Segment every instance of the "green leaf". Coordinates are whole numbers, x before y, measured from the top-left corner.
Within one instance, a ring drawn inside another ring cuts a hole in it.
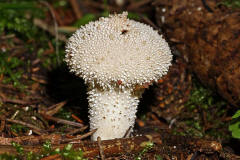
[[[24,153],[23,147],[19,144],[15,142],[12,142],[12,146],[15,148],[18,153],[18,154],[23,155]]]
[[[163,160],[163,158],[159,155],[157,155],[155,156],[156,160]]]
[[[240,140],[240,121],[238,122],[237,122],[233,124],[232,123],[229,127],[229,131],[233,132],[232,133],[232,137],[235,138],[239,138]]]
[[[240,110],[239,110],[231,117],[234,119],[240,117]]]
[[[43,148],[42,146],[44,152],[50,152],[52,150],[52,146],[50,141],[48,140],[43,144]]]
[[[129,11],[128,16],[129,19],[140,20],[140,16],[136,13],[130,12]]]
[[[65,147],[66,152],[67,151],[70,151],[72,147],[72,144],[67,144]]]
[[[229,126],[229,130],[233,132],[233,131],[238,130],[240,130],[239,128],[240,122],[235,122],[237,123],[234,123]]]
[[[240,139],[240,130],[232,132],[232,136],[233,138],[237,138]]]

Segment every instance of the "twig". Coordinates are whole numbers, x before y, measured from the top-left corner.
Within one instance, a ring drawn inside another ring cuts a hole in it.
[[[56,155],[52,155],[39,159],[42,160],[61,160],[62,159],[60,154],[54,154]]]
[[[29,135],[31,136],[23,136],[11,138],[0,137],[0,145],[11,145],[12,142],[15,142],[22,145],[37,145],[42,144],[42,143],[47,141],[48,140],[50,141],[52,145],[60,144],[60,140],[64,137],[58,134],[43,134],[39,136]]]
[[[6,96],[2,93],[0,93],[0,95],[2,102],[7,103],[11,103],[25,105],[35,104],[39,102],[40,101],[28,101],[16,99],[12,99],[6,98]]]
[[[105,10],[105,9],[111,12],[118,12],[120,10],[119,7],[108,6],[110,5],[107,6],[101,2],[93,1],[82,1],[82,4],[83,2],[85,6],[87,6],[91,7]]]
[[[132,126],[130,126],[126,132],[123,137],[124,138],[128,137],[132,128]]]
[[[103,150],[101,143],[101,138],[99,137],[97,137],[98,146],[99,148],[99,152],[101,159],[101,160],[105,160],[105,158]]]
[[[14,86],[10,84],[1,84],[0,82],[0,87],[9,89],[13,90],[17,90],[17,88],[14,88]]]
[[[58,28],[59,33],[60,32],[67,33],[71,33],[75,32],[78,28],[77,27],[69,26],[62,26]]]
[[[127,10],[131,10],[138,9],[142,6],[147,4],[153,1],[151,0],[142,0],[138,2],[134,2],[127,7]]]
[[[32,80],[37,82],[41,84],[48,84],[46,83],[48,82],[43,79],[38,79],[37,77],[31,76],[31,78]]]
[[[15,118],[19,112],[19,110],[16,110],[14,114],[12,115],[10,119],[15,119]]]
[[[195,160],[199,154],[198,150],[196,153],[195,151],[195,153],[191,155],[191,159],[189,160]]]
[[[62,119],[50,116],[46,114],[41,114],[45,119],[57,122],[58,123],[69,125],[79,127],[83,127],[84,125],[80,123],[75,122]]]
[[[35,104],[27,101],[16,99],[12,99],[4,98],[6,99],[2,99],[4,103],[12,103],[24,105]]]
[[[76,138],[67,139],[60,141],[63,143],[69,143],[67,142],[76,143],[80,143],[76,141],[81,140],[90,136],[98,130],[96,129],[93,130],[87,133],[76,137]]]
[[[1,36],[0,39],[4,39],[2,40],[6,39],[10,39],[15,37],[15,34],[7,34],[9,35]]]
[[[82,14],[83,15],[81,11],[79,9],[79,5],[77,1],[75,0],[69,0],[75,14],[77,18],[78,19],[82,18]]]
[[[69,135],[73,135],[77,133],[82,132],[88,128],[88,126],[84,126],[84,127],[77,129],[75,129],[67,133]]]
[[[40,28],[50,33],[51,35],[56,36],[56,34],[54,29],[55,28],[47,24],[42,20],[37,18],[34,18],[33,22],[34,24],[35,25]],[[67,39],[65,35],[58,34],[58,39],[65,42],[67,41]]]
[[[46,109],[48,110],[44,113],[47,115],[50,115],[51,116],[57,113],[67,102],[66,100],[64,101],[63,101],[59,103],[53,105]]]
[[[158,28],[148,17],[141,15],[140,16],[143,20],[144,22],[148,24],[156,30],[160,31],[159,30],[159,26]]]
[[[58,65],[60,64],[59,49],[58,41],[59,37],[58,32],[58,25],[56,20],[56,16],[55,15],[54,10],[50,4],[46,1],[40,0],[39,2],[44,5],[48,8],[50,12],[54,22],[55,36],[56,45],[55,50],[56,48],[57,61]]]
[[[71,117],[77,121],[77,122],[82,123],[83,123],[83,121],[75,115],[74,114],[70,115],[73,116]]]
[[[0,133],[4,130],[5,126],[5,122],[7,122],[3,119],[2,121],[1,119],[0,132]]]
[[[37,82],[41,84],[47,84],[48,83],[47,80],[45,80],[43,76],[35,74],[32,74],[31,77],[32,80]]]
[[[19,120],[9,119],[7,117],[6,121],[9,122],[19,124],[27,127],[33,129],[33,133],[34,132],[39,135],[41,135],[46,131],[44,131],[41,129],[33,125]]]
[[[220,154],[221,157],[227,160],[239,160],[240,158],[240,156],[234,154],[226,151],[221,151]]]
[[[207,10],[208,11],[212,13],[213,11],[208,5],[206,2],[206,0],[202,0],[202,3],[203,5]]]

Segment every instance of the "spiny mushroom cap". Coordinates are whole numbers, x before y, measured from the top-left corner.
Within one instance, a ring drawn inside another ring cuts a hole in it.
[[[99,86],[104,89],[118,86],[123,88],[126,87],[130,88],[136,85],[141,85],[147,82],[158,79],[166,73],[171,63],[172,55],[169,47],[167,43],[157,31],[145,24],[134,21],[127,18],[127,11],[120,14],[111,15],[106,18],[101,18],[97,21],[91,22],[77,30],[69,40],[66,46],[66,56],[65,60],[69,66],[71,71],[84,79],[86,83]]]

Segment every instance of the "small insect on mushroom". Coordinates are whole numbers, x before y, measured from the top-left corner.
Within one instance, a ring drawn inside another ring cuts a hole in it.
[[[97,21],[91,22],[77,30],[70,38],[67,43],[65,60],[70,69],[70,71],[83,78],[88,86],[89,117],[90,121],[90,130],[98,129],[92,136],[92,140],[96,141],[98,136],[103,140],[117,138],[121,138],[127,133],[131,132],[135,122],[136,115],[139,99],[145,87],[141,87],[137,90],[137,86],[146,86],[159,79],[167,73],[168,69],[171,64],[172,56],[170,49],[167,43],[160,34],[151,27],[147,25],[127,18],[128,13],[124,12],[121,14],[115,14],[105,18],[101,18]]]

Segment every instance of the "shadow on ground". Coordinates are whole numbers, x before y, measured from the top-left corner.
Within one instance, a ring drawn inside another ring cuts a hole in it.
[[[73,74],[69,72],[69,71],[66,65],[62,65],[52,70],[48,73],[48,78],[47,93],[50,98],[57,103],[63,101],[67,100],[68,102],[64,107],[68,110],[75,114],[84,121],[85,124],[89,123],[88,122],[88,105],[87,96],[86,91],[87,93],[87,88],[84,83],[83,79],[79,78]]]

